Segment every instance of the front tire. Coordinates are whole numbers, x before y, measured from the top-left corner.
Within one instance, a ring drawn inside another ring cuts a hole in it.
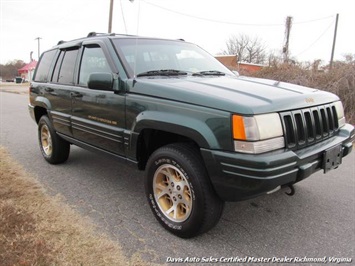
[[[47,115],[45,115],[40,118],[38,125],[38,132],[39,144],[41,152],[43,156],[46,161],[52,164],[57,164],[65,162],[68,159],[70,151],[70,143],[69,143],[57,135]]]
[[[224,203],[216,194],[213,189],[199,153],[192,145],[184,144],[171,144],[158,149],[151,156],[147,164],[148,168],[145,183],[145,191],[152,211],[156,218],[164,228],[176,235],[183,238],[188,238],[196,236],[209,230],[219,221],[223,210]]]

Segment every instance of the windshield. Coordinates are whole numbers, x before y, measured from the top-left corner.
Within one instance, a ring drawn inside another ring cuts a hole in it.
[[[114,39],[113,41],[122,58],[125,62],[129,73],[132,76],[146,76],[143,74],[148,72],[150,77],[151,71],[157,71],[157,76],[160,73],[168,73],[165,71],[169,69],[169,73],[177,73],[176,71],[184,72],[192,74],[201,73],[223,73],[227,75],[232,75],[234,74],[207,52],[200,48],[196,45],[182,41],[147,39],[135,39]],[[161,72],[162,70],[166,72]]]

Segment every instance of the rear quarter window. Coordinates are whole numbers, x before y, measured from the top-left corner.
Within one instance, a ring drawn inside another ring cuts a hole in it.
[[[43,53],[38,65],[34,79],[34,81],[39,82],[46,82],[49,80],[48,78],[51,65],[54,57],[56,53],[56,50],[53,50]]]
[[[57,61],[54,72],[52,80],[52,82],[56,83],[65,84],[74,84],[74,74],[76,61],[78,53],[78,49],[76,48],[77,49],[67,50],[62,50],[58,60]]]

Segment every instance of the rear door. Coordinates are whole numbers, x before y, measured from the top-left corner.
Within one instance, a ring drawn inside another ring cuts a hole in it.
[[[99,72],[108,73],[118,73],[114,70],[114,66],[108,54],[107,48],[103,42],[98,42],[94,43],[84,43],[81,50],[81,58],[78,70],[78,86],[72,89],[71,93],[72,101],[72,129],[74,138],[75,138],[88,144],[120,155],[124,155],[123,140],[123,134],[125,123],[125,111],[124,107],[125,101],[125,96],[121,94],[117,94],[113,91],[106,91],[91,89],[88,88],[87,84],[90,74]]]
[[[77,59],[79,51],[79,47],[77,46],[60,50],[55,64],[53,72],[50,78],[50,83],[47,84],[45,90],[46,97],[49,101],[51,105],[50,111],[50,115],[54,126],[57,131],[68,136],[72,136],[71,123],[70,119],[72,111],[72,101],[71,92],[75,87],[75,83],[74,79],[76,71]]]

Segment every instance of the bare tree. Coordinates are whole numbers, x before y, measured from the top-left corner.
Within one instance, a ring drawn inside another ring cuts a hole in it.
[[[272,67],[276,67],[280,65],[284,62],[281,51],[273,50],[271,51],[270,51],[267,57],[268,65],[268,66]]]
[[[227,49],[223,51],[223,54],[233,55],[237,55],[238,61],[249,62],[247,63],[264,64],[267,59],[267,55],[265,47],[261,40],[258,38],[252,38],[244,34],[240,34],[238,35],[234,35],[230,37],[226,43]]]
[[[4,80],[7,79],[12,79],[18,76],[18,69],[22,68],[25,64],[22,60],[13,60],[4,65],[0,64],[0,75]]]
[[[345,62],[349,64],[353,64],[354,66],[355,62],[355,54],[347,53],[345,54],[343,54],[343,56],[345,60]]]

